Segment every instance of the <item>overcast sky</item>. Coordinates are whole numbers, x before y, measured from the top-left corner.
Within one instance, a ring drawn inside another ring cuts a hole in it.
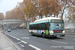
[[[24,0],[0,0],[0,12],[5,14],[6,11],[10,11],[11,10],[15,7],[16,7],[16,6],[18,2],[22,2]]]

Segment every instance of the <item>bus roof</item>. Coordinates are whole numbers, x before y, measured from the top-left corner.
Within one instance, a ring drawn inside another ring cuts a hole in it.
[[[44,18],[37,20],[36,20],[32,23],[36,23],[46,21],[53,19],[59,19],[61,18],[51,17],[46,17],[48,18]],[[31,23],[30,22],[30,24],[31,24]]]

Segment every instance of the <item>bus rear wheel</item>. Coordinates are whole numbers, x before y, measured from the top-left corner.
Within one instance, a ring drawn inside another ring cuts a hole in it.
[[[42,37],[45,38],[45,34],[43,32]]]
[[[34,36],[33,32],[31,32],[32,36]]]

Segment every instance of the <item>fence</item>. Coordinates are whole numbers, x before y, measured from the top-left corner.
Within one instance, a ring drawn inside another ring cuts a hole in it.
[[[65,29],[65,32],[68,33],[75,33],[75,29]]]

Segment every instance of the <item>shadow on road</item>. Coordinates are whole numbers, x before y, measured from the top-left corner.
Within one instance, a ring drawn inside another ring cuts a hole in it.
[[[62,37],[46,37],[44,39],[52,40],[55,39],[53,40],[58,39],[65,39]],[[42,36],[36,35],[29,35],[32,36],[39,38],[44,38]]]

